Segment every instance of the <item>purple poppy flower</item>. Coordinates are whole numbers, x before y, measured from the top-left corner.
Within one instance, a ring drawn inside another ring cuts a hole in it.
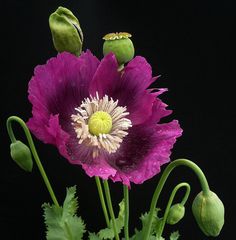
[[[176,120],[169,123],[159,124],[160,119],[172,113],[166,109],[167,105],[157,98],[165,89],[154,92],[146,88],[156,79],[152,77],[151,67],[143,57],[136,57],[126,65],[122,72],[117,71],[118,65],[114,54],[108,54],[100,61],[88,51],[77,57],[65,52],[50,60],[44,65],[37,66],[29,83],[29,99],[33,106],[32,112],[33,116],[27,123],[34,135],[45,143],[52,144],[56,146],[61,154],[71,163],[81,165],[89,176],[98,176],[104,179],[110,178],[114,181],[120,181],[127,185],[131,182],[139,184],[159,173],[161,165],[168,162],[172,147],[177,137],[181,136],[182,130]]]

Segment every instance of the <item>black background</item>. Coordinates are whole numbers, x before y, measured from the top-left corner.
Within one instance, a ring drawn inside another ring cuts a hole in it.
[[[225,225],[218,239],[233,239],[235,220],[233,191],[235,187],[233,146],[235,149],[235,115],[234,96],[233,53],[235,22],[235,6],[232,1],[193,1],[189,0],[175,1],[53,1],[20,1],[14,0],[1,3],[1,40],[3,40],[1,47],[1,141],[0,153],[1,157],[0,190],[0,239],[22,240],[33,239],[45,239],[41,203],[51,201],[36,166],[31,174],[25,172],[18,168],[9,155],[9,141],[4,124],[9,115],[18,115],[26,121],[31,115],[31,106],[27,99],[27,86],[36,65],[43,64],[56,53],[53,47],[47,17],[61,5],[67,7],[79,18],[85,37],[84,49],[89,48],[97,57],[102,58],[102,36],[109,32],[124,31],[132,33],[136,54],[146,57],[152,66],[154,75],[163,75],[154,86],[159,87],[166,87],[170,90],[161,97],[174,111],[171,117],[165,120],[178,119],[184,131],[183,135],[177,142],[171,155],[172,160],[182,157],[190,159],[199,165],[206,174],[211,188],[224,202],[226,210]],[[105,226],[94,180],[87,177],[80,167],[73,166],[60,156],[53,146],[45,145],[35,139],[36,147],[60,202],[64,199],[66,186],[77,185],[80,205],[79,213],[85,221],[89,231],[96,231]],[[187,205],[186,216],[178,225],[166,227],[166,234],[179,228],[183,239],[199,240],[206,239],[197,226],[191,212],[191,202],[200,190],[200,186],[195,175],[189,169],[179,168],[171,176],[161,196],[159,206],[163,208],[174,185],[183,180],[191,183],[192,191]],[[159,178],[157,176],[141,185],[133,185],[130,194],[130,230],[140,226],[138,216],[149,208],[151,197]],[[122,197],[122,185],[111,183],[114,204],[118,203]],[[25,140],[22,131],[16,126],[15,131],[19,139]]]

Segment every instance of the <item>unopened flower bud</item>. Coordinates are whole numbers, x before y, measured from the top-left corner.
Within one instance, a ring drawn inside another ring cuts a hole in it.
[[[49,25],[51,30],[52,36],[53,41],[55,49],[59,52],[67,51],[77,56],[79,56],[81,52],[82,48],[83,39],[83,35],[78,19],[74,16],[72,12],[66,8],[62,7],[59,7],[55,12],[50,15],[49,20]]]
[[[175,204],[170,208],[167,218],[167,223],[171,225],[173,225],[177,223],[184,217],[185,213],[185,208],[182,204],[178,203],[179,204]]]
[[[193,214],[200,228],[206,236],[211,236],[215,237],[218,236],[223,226],[224,222],[224,206],[222,202],[214,192],[210,191],[209,194],[205,194],[201,192],[197,195],[193,202],[192,207]]]
[[[27,145],[26,145],[20,141],[15,141],[17,142],[13,142],[10,146],[10,153],[13,160],[24,170],[30,172],[32,171],[33,163],[31,154],[30,150]]]
[[[111,52],[114,53],[119,64],[120,65],[121,65],[128,62],[129,61],[134,57],[134,47],[132,42],[130,38],[131,36],[131,34],[123,32],[119,32],[121,33],[110,33],[104,36],[103,38],[105,41],[103,45],[103,52],[104,56]]]

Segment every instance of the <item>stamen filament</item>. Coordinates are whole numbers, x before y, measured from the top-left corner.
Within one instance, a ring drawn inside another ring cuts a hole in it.
[[[124,137],[128,134],[127,130],[132,126],[131,120],[125,117],[129,115],[126,107],[118,106],[118,100],[114,101],[111,97],[110,100],[107,95],[100,99],[97,92],[96,97],[85,98],[80,107],[75,108],[76,113],[71,116],[73,126],[77,136],[78,140],[78,144],[86,144],[86,146],[91,146],[91,155],[94,159],[105,151],[109,154],[116,152],[119,148],[122,142]]]

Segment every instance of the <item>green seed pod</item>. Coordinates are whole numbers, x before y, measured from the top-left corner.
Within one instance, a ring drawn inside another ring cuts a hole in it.
[[[13,160],[24,170],[30,172],[32,171],[33,163],[32,159],[31,152],[27,145],[26,145],[20,141],[15,141],[17,142],[13,142],[10,146],[10,153]]]
[[[55,11],[55,12],[50,15],[49,20],[49,25],[51,30],[52,36],[53,41],[55,49],[59,52],[67,51],[77,56],[79,56],[82,50],[83,36],[83,35],[78,19],[74,16],[72,12],[66,8],[60,7]]]
[[[103,52],[104,56],[111,52],[114,53],[119,64],[120,65],[124,64],[131,60],[134,56],[134,47],[132,42],[130,38],[131,36],[131,34],[123,32],[119,32],[121,33],[110,33],[104,36],[103,38],[105,41],[103,45]]]
[[[101,134],[106,134],[110,132],[112,128],[112,120],[111,115],[106,112],[102,111],[98,111],[94,113],[90,116],[88,123],[89,131],[94,135],[98,136]]]
[[[185,213],[185,208],[182,204],[178,203],[179,204],[175,204],[170,208],[167,218],[167,223],[171,225],[173,225],[177,223],[184,217]]]
[[[211,236],[215,237],[219,235],[222,228],[224,224],[224,206],[222,202],[214,192],[210,191],[209,194],[203,194],[203,192],[200,192],[196,197],[193,202],[192,207],[193,214],[200,228],[206,236]]]

